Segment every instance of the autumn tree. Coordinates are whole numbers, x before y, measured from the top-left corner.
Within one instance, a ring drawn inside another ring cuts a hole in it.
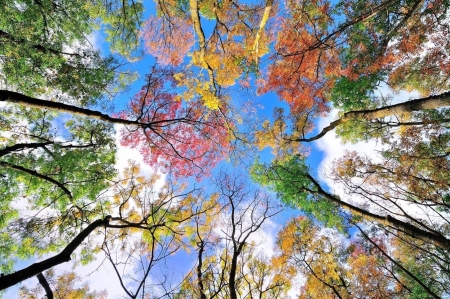
[[[444,286],[447,279],[446,273],[429,271],[438,264],[434,259],[437,253],[424,250],[426,246],[421,245],[417,247],[421,242],[402,235],[385,234],[384,230],[371,225],[363,229],[358,224],[359,232],[349,238],[332,229],[325,228],[305,217],[292,218],[278,235],[278,252],[276,259],[280,262],[292,264],[297,274],[305,275],[306,279],[299,291],[299,298],[439,298],[448,292]],[[410,263],[413,258],[418,259],[414,264]]]
[[[26,254],[27,258],[39,256],[50,251],[57,251],[60,247],[65,246],[59,253],[49,258],[44,259],[18,271],[3,275],[0,279],[0,289],[4,289],[52,268],[69,261],[73,258],[84,264],[89,263],[95,255],[104,252],[106,259],[110,261],[118,276],[119,281],[127,295],[134,299],[140,294],[149,292],[147,281],[150,271],[158,263],[164,262],[167,257],[178,250],[181,244],[180,240],[185,222],[198,215],[205,212],[208,208],[198,208],[202,199],[199,195],[198,190],[182,191],[183,187],[171,181],[158,183],[158,174],[147,177],[141,175],[139,167],[135,164],[131,164],[122,175],[115,178],[110,187],[110,193],[104,191],[103,195],[107,200],[112,192],[112,200],[96,201],[96,205],[102,203],[96,215],[107,215],[103,218],[91,221],[82,217],[83,209],[77,213],[59,215],[55,212],[52,217],[45,218],[36,216],[27,223],[21,222],[17,223],[13,222],[8,226],[9,230],[16,225],[27,225],[22,230],[35,230],[25,238],[21,238],[25,244],[17,253]],[[121,272],[128,267],[134,269],[138,265],[144,267],[143,272],[138,274],[137,280]],[[43,237],[39,235],[38,229],[42,229],[42,224],[53,231],[45,236],[49,240],[42,245],[42,251],[38,246]],[[135,290],[128,290],[126,286],[129,279],[133,281],[140,280]],[[145,261],[139,262],[144,257]],[[13,234],[11,238],[17,238]]]
[[[213,195],[213,208],[205,214],[195,217],[189,242],[196,252],[197,260],[196,268],[190,273],[180,291],[181,298],[197,297],[202,298],[262,298],[281,298],[289,289],[289,274],[284,272],[282,265],[273,265],[271,259],[258,249],[260,245],[254,238],[260,231],[268,220],[281,211],[275,206],[269,196],[258,190],[253,190],[247,187],[245,178],[235,174],[221,173],[213,179],[217,193]]]
[[[444,249],[448,249],[450,245],[450,241],[445,234],[445,228],[439,229],[433,226],[430,226],[416,218],[407,217],[404,220],[396,211],[388,208],[378,213],[366,206],[341,199],[339,196],[325,191],[317,180],[309,174],[309,170],[302,158],[296,156],[287,161],[274,163],[271,165],[255,164],[252,171],[255,179],[261,183],[268,186],[278,193],[282,201],[292,206],[300,208],[306,213],[325,223],[326,225],[341,228],[345,227],[347,222],[345,214],[341,214],[344,210],[350,212],[354,218],[351,222],[356,222],[360,219],[377,222],[382,225],[396,229],[418,239],[424,240]]]
[[[118,113],[112,116],[85,107],[93,104],[106,90],[95,81],[83,80],[92,91],[86,91],[86,95],[72,93],[63,86],[54,82],[39,83],[37,77],[23,82],[34,88],[39,84],[43,85],[36,89],[17,86],[10,79],[0,93],[2,100],[11,103],[2,107],[2,148],[1,152],[2,186],[6,196],[2,202],[1,222],[2,230],[2,272],[11,272],[14,264],[17,260],[56,251],[62,251],[48,264],[38,266],[44,270],[67,260],[82,241],[98,228],[108,225],[110,218],[104,218],[108,209],[108,201],[103,192],[115,175],[114,162],[115,147],[112,124],[128,125],[127,129],[134,132],[143,130],[142,142],[147,143],[147,149],[143,149],[150,163],[157,161],[154,166],[178,176],[194,175],[202,176],[199,170],[207,172],[227,150],[227,129],[223,123],[227,113],[222,108],[220,117],[211,113],[199,101],[191,101],[185,105],[167,89],[174,88],[174,72],[153,69],[142,92],[131,102],[129,112]],[[73,9],[48,2],[48,11],[43,12],[45,22],[46,12],[53,16],[55,23],[44,24],[43,32],[59,34],[65,30],[85,29],[73,19],[61,20],[60,15],[68,14]],[[67,34],[67,40],[55,42],[58,46],[50,50],[41,45],[32,44],[27,51],[41,51],[59,57],[58,65],[69,63],[68,59],[72,56],[85,62],[90,59],[61,50],[85,36],[77,31],[80,36],[71,37]],[[62,78],[70,72],[46,66],[39,72],[29,74],[39,76],[43,73],[54,74],[56,78]],[[64,98],[40,99],[39,94],[45,98],[51,91],[44,88],[47,84],[64,94]],[[3,35],[11,43],[18,47],[26,45],[25,37],[19,40]],[[86,15],[86,34],[96,19]],[[29,52],[22,54],[27,66],[33,54]],[[39,13],[37,7],[23,6],[29,12]],[[20,28],[31,25],[34,20],[31,16]],[[89,60],[88,71],[96,68],[95,61]],[[25,279],[20,271],[20,278],[11,278],[10,283]],[[27,269],[25,276],[38,274]],[[88,11],[93,14],[96,7],[89,6]],[[136,6],[132,14],[140,14]],[[80,14],[89,12],[83,7]],[[19,5],[10,9],[16,12]],[[98,12],[109,15],[111,11]],[[114,69],[108,69],[109,73],[114,74]],[[71,24],[61,25],[65,20]],[[101,75],[106,74],[106,70],[101,70]],[[155,144],[158,150],[151,149]],[[119,9],[125,13],[128,9]],[[21,203],[17,198],[24,198]],[[83,72],[77,69],[79,75]]]
[[[340,136],[350,141],[386,137],[399,126],[409,126],[435,122],[445,123],[445,119],[439,120],[427,112],[428,109],[438,109],[448,106],[446,90],[448,75],[445,59],[448,55],[445,47],[440,46],[441,39],[437,36],[444,36],[449,28],[441,21],[447,14],[447,8],[434,2],[414,1],[384,1],[373,3],[348,2],[342,1],[334,5],[327,1],[312,2],[302,1],[298,3],[287,3],[283,19],[284,30],[279,34],[275,48],[278,54],[273,56],[274,63],[268,66],[268,75],[260,87],[261,91],[276,91],[281,98],[289,103],[291,119],[284,119],[284,130],[271,139],[265,135],[265,145],[278,146],[280,140],[297,144],[301,142],[310,142],[322,137],[328,132],[336,128]],[[310,137],[306,135],[314,127],[313,123],[317,116],[323,115],[329,108],[327,101],[340,112],[339,118],[316,135]],[[395,92],[403,90],[419,92],[421,98],[398,104],[390,104],[388,95],[384,94],[380,95],[378,89],[382,83]],[[262,135],[273,127],[266,124],[260,131],[257,140],[263,140]],[[440,57],[444,59],[433,60],[429,57]],[[428,49],[426,43],[431,44]]]

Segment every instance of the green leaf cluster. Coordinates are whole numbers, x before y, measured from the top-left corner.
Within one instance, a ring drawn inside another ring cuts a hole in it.
[[[306,214],[315,218],[329,227],[334,227],[340,230],[344,230],[344,221],[340,214],[338,206],[316,193],[316,188],[308,177],[309,169],[305,162],[304,158],[298,156],[294,156],[287,160],[282,162],[275,161],[270,165],[268,165],[257,162],[253,165],[250,172],[252,179],[264,186],[266,186],[271,190],[275,191],[283,203],[291,207],[300,209]]]

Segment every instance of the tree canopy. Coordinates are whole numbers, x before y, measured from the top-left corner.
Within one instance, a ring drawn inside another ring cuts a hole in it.
[[[20,296],[28,298],[107,298],[107,290],[93,289],[77,273],[78,266],[102,262],[127,298],[444,298],[449,296],[450,205],[449,122],[450,91],[449,0],[291,0],[287,1],[159,0],[149,4],[139,0],[67,1],[43,0],[21,0],[0,2],[0,290],[33,278],[37,286],[21,285]],[[317,145],[327,140],[348,148],[325,169],[320,162]]]

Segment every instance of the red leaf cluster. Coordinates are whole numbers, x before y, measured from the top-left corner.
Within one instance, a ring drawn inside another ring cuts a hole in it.
[[[154,71],[147,79],[148,83],[141,91],[136,94],[129,104],[129,108],[120,114],[120,118],[135,119],[142,125],[128,126],[121,131],[121,145],[139,149],[145,163],[165,173],[169,173],[176,177],[183,177],[194,176],[199,179],[208,174],[213,167],[226,156],[230,146],[228,130],[223,116],[217,111],[212,111],[207,108],[199,101],[192,100],[185,102],[178,98],[174,92],[170,92],[167,85],[175,83],[172,74],[161,71]]]

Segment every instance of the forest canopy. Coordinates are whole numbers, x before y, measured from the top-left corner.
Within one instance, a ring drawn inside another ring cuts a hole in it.
[[[230,1],[224,0],[92,1],[20,0],[0,2],[0,290],[26,298],[240,298],[441,298],[450,296],[450,167],[449,158],[450,83],[449,0],[344,0]],[[83,268],[108,269],[110,284],[100,288],[81,274]],[[323,167],[331,151],[339,157]],[[321,141],[330,147],[320,154]]]

